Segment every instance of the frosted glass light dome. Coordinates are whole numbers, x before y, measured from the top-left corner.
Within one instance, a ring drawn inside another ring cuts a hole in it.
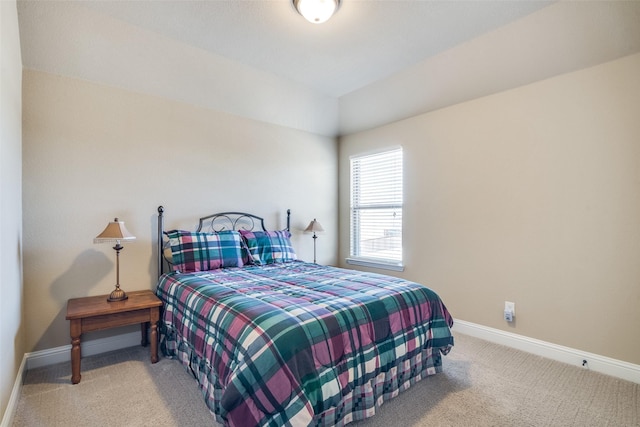
[[[312,23],[318,24],[326,22],[335,12],[339,6],[340,0],[293,0],[293,3],[297,11],[307,20]]]

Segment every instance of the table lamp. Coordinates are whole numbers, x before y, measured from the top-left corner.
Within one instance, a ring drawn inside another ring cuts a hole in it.
[[[313,221],[310,222],[308,226],[304,231],[306,233],[313,233],[313,236],[312,236],[314,244],[314,258],[313,262],[316,263],[316,241],[317,237],[316,232],[324,232],[324,230],[320,223],[314,218]]]
[[[98,236],[94,238],[94,243],[116,243],[113,248],[116,252],[116,283],[115,288],[111,293],[107,299],[110,302],[126,300],[128,297],[125,292],[125,291],[120,288],[119,277],[119,254],[123,247],[119,242],[124,241],[135,240],[135,237],[126,228],[123,221],[119,221],[117,217],[113,221],[108,223],[105,229]]]

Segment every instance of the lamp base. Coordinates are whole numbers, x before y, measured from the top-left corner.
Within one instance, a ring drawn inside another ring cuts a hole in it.
[[[107,299],[108,302],[122,301],[128,299],[128,297],[124,291],[118,287],[115,287],[117,288],[113,291],[111,293]]]

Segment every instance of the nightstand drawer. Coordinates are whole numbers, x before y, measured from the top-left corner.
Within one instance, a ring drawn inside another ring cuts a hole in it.
[[[133,311],[90,317],[82,319],[82,332],[88,332],[140,323],[151,321],[150,309],[142,309]]]

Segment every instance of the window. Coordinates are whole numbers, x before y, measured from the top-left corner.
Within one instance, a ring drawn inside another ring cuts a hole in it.
[[[393,150],[370,155],[351,157],[351,190],[350,257],[346,262],[354,264],[402,270],[402,221],[403,199],[403,155],[401,147]]]

